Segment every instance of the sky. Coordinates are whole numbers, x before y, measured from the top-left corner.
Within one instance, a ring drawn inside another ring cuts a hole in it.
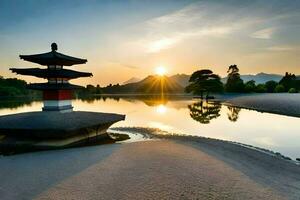
[[[168,75],[180,73],[190,74],[194,71],[205,68],[209,68],[221,76],[226,76],[227,67],[232,64],[237,64],[240,69],[241,74],[255,74],[261,72],[282,74],[287,71],[300,75],[300,0],[290,0],[193,0],[103,0],[99,1],[93,0],[82,1],[72,0],[0,0],[0,75],[6,77],[15,77],[24,79],[30,82],[43,82],[43,80],[24,76],[14,75],[9,71],[9,67],[41,67],[38,65],[20,60],[18,55],[41,53],[50,51],[51,42],[57,42],[59,52],[73,56],[88,59],[87,64],[68,67],[80,71],[92,72],[94,77],[77,79],[71,82],[83,85],[90,84],[98,84],[104,86],[110,83],[122,83],[132,77],[143,78],[150,74],[155,73],[155,69],[159,66],[165,67]]]

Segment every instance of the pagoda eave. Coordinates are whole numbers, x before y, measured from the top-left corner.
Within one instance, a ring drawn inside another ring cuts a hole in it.
[[[83,59],[65,55],[61,53],[54,51],[50,51],[52,52],[42,53],[44,54],[25,55],[20,55],[19,57],[24,60],[46,66],[51,65],[72,66],[73,65],[80,64],[84,64],[88,61],[85,59]]]
[[[83,89],[84,87],[82,86],[70,84],[69,83],[65,84],[57,84],[41,83],[32,83],[34,84],[29,84],[27,87],[28,89],[39,90],[70,90]]]
[[[16,73],[22,75],[34,76],[40,78],[48,79],[49,78],[62,78],[73,79],[83,77],[90,77],[94,75],[92,73],[84,72],[80,72],[72,70],[65,69],[61,69],[57,70],[58,69],[54,69],[48,70],[50,69],[31,68],[10,68],[10,70],[14,73]]]

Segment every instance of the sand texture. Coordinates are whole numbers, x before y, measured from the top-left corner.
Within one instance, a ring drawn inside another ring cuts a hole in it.
[[[1,179],[0,194],[2,200],[11,199],[286,199],[299,199],[300,168],[294,164],[272,156],[222,141],[212,140],[190,139],[184,136],[183,138],[167,139],[121,144],[106,145],[63,150],[31,153],[0,158],[1,169],[0,174]]]

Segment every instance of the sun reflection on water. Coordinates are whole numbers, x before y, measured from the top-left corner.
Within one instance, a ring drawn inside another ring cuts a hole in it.
[[[156,107],[156,112],[160,114],[165,114],[167,110],[167,107],[165,105],[161,104]]]

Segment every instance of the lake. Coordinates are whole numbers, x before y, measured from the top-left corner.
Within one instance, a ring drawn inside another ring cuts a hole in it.
[[[158,128],[171,133],[175,133],[187,135],[200,136],[238,142],[254,146],[271,150],[293,158],[300,158],[300,145],[299,141],[300,131],[300,119],[298,118],[260,112],[232,107],[225,106],[217,103],[209,103],[186,97],[175,96],[169,97],[141,96],[131,96],[115,97],[103,97],[73,100],[74,110],[101,112],[112,112],[126,115],[126,120],[113,125],[113,127],[147,127]],[[5,115],[9,114],[33,111],[40,111],[42,106],[42,101],[8,101],[0,100],[0,115]]]

